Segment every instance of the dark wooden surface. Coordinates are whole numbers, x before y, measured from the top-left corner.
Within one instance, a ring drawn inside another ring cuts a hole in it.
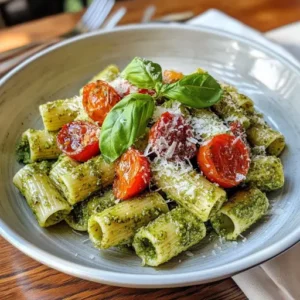
[[[237,300],[245,299],[244,295],[235,284],[232,279],[229,279],[206,285],[199,285],[191,287],[164,289],[138,289],[114,287],[86,281],[70,276],[64,274],[49,268],[39,263],[24,255],[1,238],[0,239],[1,252],[0,265],[0,300],[19,300],[23,299],[34,300],[52,300],[65,299],[72,300],[95,299],[107,300],[118,299],[134,299],[138,300],[163,299],[169,300],[174,299],[207,299],[222,300],[226,299]]]
[[[89,282],[58,272],[39,263],[24,255],[0,237],[0,299],[27,299],[31,300],[80,299],[152,299],[212,299],[217,300],[228,299],[232,300],[247,299],[231,278],[214,283],[183,288],[161,289],[142,289],[120,288]],[[261,31],[267,31],[286,24],[300,20],[300,0],[251,0],[235,1],[213,0],[133,0],[119,2],[114,9],[124,6],[128,7],[128,12],[120,23],[125,24],[140,21],[143,11],[148,5],[153,4],[157,7],[155,18],[170,13],[190,10],[198,14],[210,8],[217,8],[247,24]],[[82,13],[66,14],[51,17],[6,29],[0,30],[0,52],[18,46],[31,42],[55,37],[71,29],[79,19]]]

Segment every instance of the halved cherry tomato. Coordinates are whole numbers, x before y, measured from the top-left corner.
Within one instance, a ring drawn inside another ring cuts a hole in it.
[[[147,158],[139,151],[131,147],[129,150],[122,155],[116,167],[116,177],[114,181],[113,187],[113,191],[116,198],[124,200],[128,199],[140,193],[149,185],[151,176],[150,171],[150,164]]]
[[[59,132],[57,138],[57,144],[60,150],[67,155],[75,160],[83,162],[98,154],[100,150],[99,149],[99,127],[89,122],[85,121],[74,121],[64,125]]]
[[[249,153],[247,147],[240,137],[236,137],[229,134],[221,134],[215,136],[210,140],[200,147],[197,158],[198,165],[206,177],[211,181],[216,183],[225,188],[230,188],[235,186],[245,179],[249,169],[250,163]]]
[[[184,77],[183,73],[174,71],[175,70],[165,70],[163,74],[163,79],[164,83],[171,84],[169,83],[173,83],[177,81],[178,81]]]
[[[196,155],[196,147],[195,143],[190,142],[193,138],[193,134],[191,126],[189,125],[181,115],[173,114],[168,112],[164,112],[161,116],[159,120],[153,125],[150,131],[149,138],[149,143],[153,151],[158,155],[171,160],[179,160],[190,159]]]
[[[104,81],[98,80],[98,81],[90,83],[84,86],[83,91],[83,101],[82,99],[83,106],[89,117],[95,121],[101,126],[106,116],[113,107],[115,105],[121,100],[121,98],[114,88]]]

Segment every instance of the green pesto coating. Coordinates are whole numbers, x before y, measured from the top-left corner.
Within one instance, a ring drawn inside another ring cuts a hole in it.
[[[285,141],[284,137],[281,133],[276,130],[272,129],[264,120],[262,114],[255,111],[253,113],[249,113],[248,116],[250,120],[251,124],[250,128],[247,131],[247,138],[250,143],[253,147],[264,147],[266,151],[269,155],[279,156],[283,150],[285,146]]]
[[[134,238],[133,245],[137,255],[142,259],[144,265],[157,266],[167,261],[201,241],[206,236],[206,229],[204,224],[202,221],[185,209],[181,207],[177,207],[171,211],[158,217],[158,218],[151,222],[146,226],[139,229]]]
[[[173,200],[194,214],[204,222],[211,218],[214,213],[218,211],[227,198],[226,193],[223,189],[210,182],[203,176],[198,173],[194,170],[186,171],[187,170],[178,166],[170,162],[163,162],[165,163],[152,164],[152,173],[155,184],[166,194],[168,198]]]
[[[18,162],[22,162],[25,164],[27,164],[31,162],[30,152],[30,148],[29,143],[27,138],[24,138],[22,137],[20,142],[17,145],[16,150],[16,154],[17,160]]]
[[[231,96],[233,101],[242,109],[247,112],[254,112],[254,102],[247,96],[238,92],[238,91],[235,87],[228,85],[223,84],[222,87],[224,91],[228,92]]]
[[[147,224],[152,220],[156,218],[163,213],[168,212],[168,207],[161,195],[155,192],[146,193],[126,201],[122,201],[114,206],[106,209],[100,213],[94,214],[91,216],[88,222],[88,229],[89,235],[94,244],[97,248],[104,249],[123,244],[130,244],[137,229]]]
[[[57,134],[56,132],[49,132],[44,130],[40,130],[28,129],[23,134],[20,142],[17,146],[16,153],[18,161],[25,163],[25,164],[44,160],[49,159],[55,159],[59,156],[61,152],[57,146],[56,140]]]
[[[86,162],[79,165],[71,169],[70,172],[61,175],[60,178],[64,187],[62,190],[64,193],[64,195],[68,201],[72,205],[76,203],[84,200],[95,192],[105,188],[113,183],[115,171],[114,170],[114,164],[105,162],[105,161],[101,155],[91,159]]]
[[[229,240],[236,240],[238,236],[261,218],[266,212],[268,208],[269,204],[268,200],[265,194],[256,188],[252,187],[245,190],[241,190],[235,193],[223,206],[216,215],[212,217],[211,222],[214,229],[219,235],[224,237]]]
[[[71,172],[75,167],[79,165],[79,163],[71,158],[65,155],[60,155],[58,159],[53,165],[50,172],[49,176],[52,181],[57,188],[58,189],[59,189],[65,196],[68,192],[67,188],[62,179],[62,176]]]
[[[116,199],[113,194],[112,190],[108,190],[102,195],[96,195],[83,201],[76,204],[71,212],[65,219],[69,226],[76,230],[83,231],[87,231],[88,227],[88,221],[89,217],[93,214],[99,213],[103,211],[107,208],[114,206],[116,203]]]
[[[40,226],[47,227],[57,223],[64,219],[65,216],[71,211],[71,207],[54,186],[48,175],[51,165],[51,163],[45,161],[41,163],[28,164],[23,168],[14,176],[13,181],[15,185],[25,197],[29,206],[36,217]]]
[[[81,97],[76,96],[69,99],[52,101],[45,104],[40,105],[39,108],[42,118],[45,129],[49,131],[58,131],[63,125],[73,121],[77,116],[82,106],[81,103],[82,100]]]
[[[261,156],[255,156],[251,158],[251,162],[249,171],[247,175],[246,182],[252,186],[256,187],[263,191],[270,191],[278,189],[284,186],[284,175],[283,166],[280,159],[274,156],[265,156],[259,155]]]
[[[255,125],[251,127],[247,130],[247,138],[251,145],[254,146],[263,146],[266,150],[268,154],[276,156],[279,156],[283,150],[285,146],[285,140],[283,135],[279,132],[273,129],[266,124],[264,125]]]
[[[250,121],[245,112],[244,109],[239,106],[236,101],[231,92],[223,88],[223,94],[219,102],[213,105],[212,108],[215,112],[220,117],[227,123],[237,121],[242,124],[242,125],[246,130],[250,125]]]

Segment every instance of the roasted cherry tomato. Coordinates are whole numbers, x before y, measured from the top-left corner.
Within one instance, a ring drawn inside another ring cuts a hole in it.
[[[191,126],[189,125],[181,115],[166,112],[161,115],[159,120],[153,125],[150,131],[149,138],[149,143],[153,151],[158,155],[167,159],[172,160],[179,160],[190,159],[196,155],[196,147],[195,143],[192,143],[193,138],[193,134]]]
[[[89,122],[85,121],[74,121],[63,126],[59,132],[57,138],[57,144],[60,150],[67,155],[75,160],[83,162],[98,154],[99,152],[99,127]]]
[[[140,193],[149,185],[151,176],[150,171],[150,164],[147,158],[139,151],[135,149],[131,148],[122,155],[116,167],[116,177],[114,181],[113,187],[113,191],[116,198],[123,200],[128,199]]]
[[[175,70],[165,70],[163,73],[163,79],[164,83],[171,84],[169,83],[173,83],[177,81],[178,81],[184,77],[183,73],[174,71]]]
[[[106,116],[113,107],[115,105],[121,100],[121,98],[114,88],[104,81],[98,80],[98,81],[90,83],[84,86],[83,91],[83,106],[85,110],[90,118],[97,122],[101,126]]]
[[[225,188],[230,188],[235,186],[245,179],[249,169],[250,162],[249,153],[247,147],[240,137],[236,137],[229,134],[221,134],[215,136],[210,140],[200,147],[197,158],[198,165],[206,177],[211,181],[216,183]]]

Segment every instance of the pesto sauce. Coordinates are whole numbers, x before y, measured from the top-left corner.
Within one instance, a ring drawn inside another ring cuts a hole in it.
[[[22,162],[26,164],[30,163],[31,161],[30,149],[28,140],[26,137],[22,137],[21,141],[19,143],[16,148],[16,152],[17,160],[18,162]]]

